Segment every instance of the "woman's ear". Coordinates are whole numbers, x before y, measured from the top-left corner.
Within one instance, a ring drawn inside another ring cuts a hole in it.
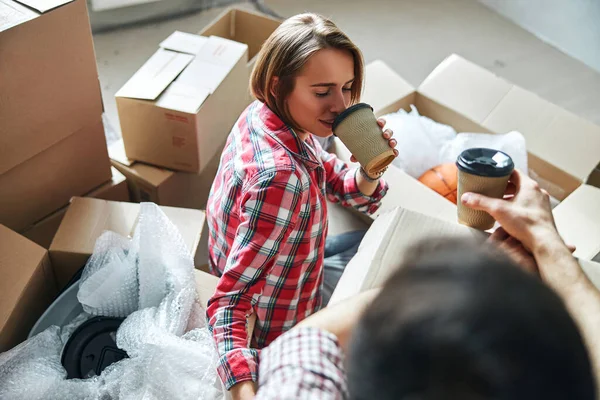
[[[273,77],[270,86],[269,90],[270,94],[274,97],[277,97],[279,82],[279,78],[277,77]]]

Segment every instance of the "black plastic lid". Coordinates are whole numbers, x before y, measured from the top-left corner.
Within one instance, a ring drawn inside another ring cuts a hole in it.
[[[335,130],[337,126],[340,123],[347,117],[355,111],[364,108],[370,108],[372,111],[373,109],[369,104],[363,103],[358,103],[348,108],[339,114],[335,119],[332,125],[332,130]]]
[[[456,163],[457,167],[462,171],[475,175],[489,177],[503,177],[511,174],[514,168],[514,163],[511,157],[507,154],[501,151],[485,148],[472,148],[464,151],[458,156]]]
[[[83,379],[93,377],[101,374],[106,367],[116,362],[128,357],[126,352],[118,348],[116,344],[116,332],[124,319],[120,318],[100,317],[93,317],[80,325],[72,334],[64,347],[61,359],[61,363],[66,370],[68,379]]]

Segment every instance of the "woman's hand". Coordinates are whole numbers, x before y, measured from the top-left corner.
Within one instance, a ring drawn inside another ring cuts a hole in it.
[[[390,129],[383,129],[386,123],[385,119],[381,118],[380,117],[377,121],[378,124],[382,130],[382,136],[387,140],[388,140],[389,145],[393,150],[394,148],[394,153],[396,157],[398,156],[398,152],[395,148],[397,144],[397,140],[392,138],[394,132]],[[352,155],[350,159],[353,164],[357,162],[356,158]]]

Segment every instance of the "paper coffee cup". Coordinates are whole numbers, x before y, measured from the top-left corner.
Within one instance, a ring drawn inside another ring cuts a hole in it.
[[[334,134],[342,141],[369,175],[376,175],[390,164],[394,160],[395,156],[393,149],[389,147],[388,139],[383,138],[381,129],[370,105],[364,103],[360,103],[350,107],[337,116],[333,123],[332,129]]]
[[[462,224],[482,230],[486,230],[492,228],[495,222],[492,216],[485,212],[472,209],[463,205],[460,200],[463,194],[469,192],[477,193],[494,198],[503,198],[509,178],[514,169],[514,163],[510,156],[503,152],[485,148],[472,148],[462,152],[457,159],[456,164],[458,168],[458,200],[457,205],[458,221]]]

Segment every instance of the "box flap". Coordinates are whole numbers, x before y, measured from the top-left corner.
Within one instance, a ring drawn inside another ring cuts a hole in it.
[[[45,259],[47,251],[40,246],[4,226],[0,224],[0,333],[6,323],[18,301],[22,293],[35,271]]]
[[[211,89],[200,87],[194,87],[176,80],[169,85],[165,91],[161,94],[156,103],[158,107],[184,112],[185,113],[196,114],[206,99],[211,93]],[[192,63],[190,67],[194,64]]]
[[[93,251],[96,240],[104,231],[109,230],[124,236],[129,236],[133,233],[141,204],[109,201],[97,199],[74,197],[55,237],[50,247],[50,252],[82,254],[90,255]],[[205,217],[204,211],[160,206],[161,209],[179,230],[187,247],[194,255],[200,239]]]
[[[0,0],[0,32],[2,32],[16,26],[33,19],[39,16],[39,14],[32,10],[22,5],[10,0]]]
[[[247,52],[247,45],[214,36],[211,36],[207,41],[195,58],[176,80],[180,85],[184,85],[202,92],[207,89],[212,93],[216,90],[231,70],[236,64]]]
[[[401,99],[413,93],[416,89],[402,78],[381,60],[376,60],[365,66],[365,80],[363,93],[360,100],[370,105],[373,107],[375,114],[379,115],[379,111],[391,105]]]
[[[115,95],[117,97],[124,97],[149,100],[155,100],[167,87],[190,63],[195,57],[191,55],[163,49],[159,49],[146,62],[125,84]]]
[[[159,46],[164,49],[195,55],[200,51],[207,41],[207,37],[179,31],[175,31],[161,43]]]
[[[419,93],[426,96],[440,104],[455,110],[477,123],[482,122],[507,94],[513,85],[503,79],[499,78],[489,71],[458,56],[454,53],[436,67],[418,88]]]
[[[557,206],[553,210],[556,225],[558,230],[565,242],[576,246],[575,256],[581,259],[590,260],[600,253],[600,189],[595,187],[583,184]]]
[[[486,238],[486,233],[458,224],[446,222],[436,218],[398,207],[377,218],[371,226],[360,245],[358,252],[348,264],[333,294],[329,305],[371,288],[380,287],[391,273],[402,263],[404,255],[408,249],[420,240],[444,236],[453,237],[461,237],[468,241],[480,241]]]
[[[73,1],[75,0],[14,0],[20,3],[36,10],[40,12],[40,13],[44,13],[48,11]]]

